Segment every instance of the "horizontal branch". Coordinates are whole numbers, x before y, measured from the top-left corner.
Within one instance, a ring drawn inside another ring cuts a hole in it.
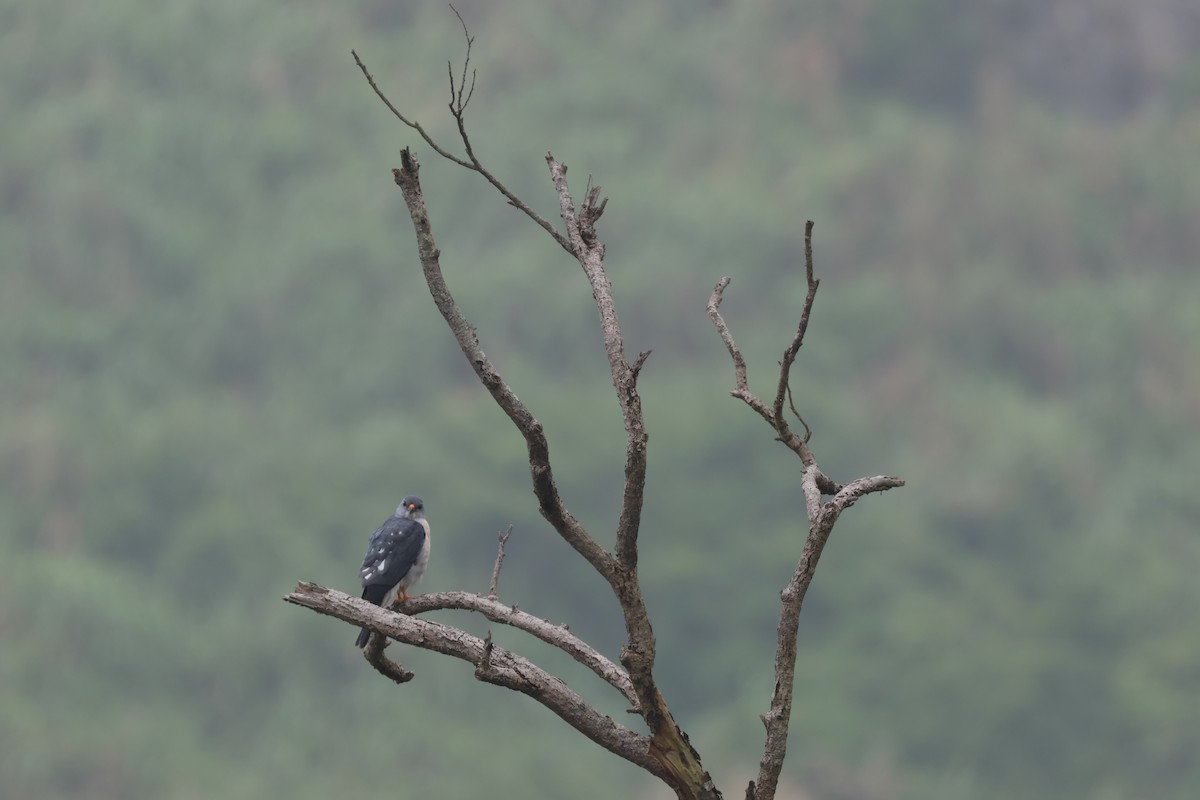
[[[476,612],[493,622],[521,630],[548,644],[561,650],[615,688],[634,706],[638,705],[637,698],[627,673],[565,627],[512,607],[492,598],[461,591],[446,592],[411,596],[404,606],[404,614],[416,615],[436,610],[450,609]]]
[[[617,723],[591,706],[561,679],[547,672],[528,659],[452,626],[383,609],[359,598],[309,582],[301,582],[283,600],[361,627],[367,627],[398,641],[459,659],[474,665],[478,680],[512,689],[535,699],[585,736],[611,752],[665,780],[667,776],[663,767],[651,754],[651,739]],[[438,596],[424,595],[407,600],[404,610],[416,610],[417,601]]]
[[[843,486],[832,499],[825,504],[824,514],[836,513],[838,515],[866,495],[903,487],[907,483],[902,479],[895,476],[882,476],[876,476],[859,478]]]

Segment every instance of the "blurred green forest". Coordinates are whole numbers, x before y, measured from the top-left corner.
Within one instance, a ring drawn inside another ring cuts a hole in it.
[[[802,222],[813,218],[821,290],[793,382],[823,468],[836,479],[899,473],[909,487],[864,502],[841,519],[804,609],[786,797],[819,800],[1200,797],[1200,491],[1200,12],[1192,1],[984,0],[458,2],[476,40],[477,87],[467,115],[477,152],[495,173],[552,220],[558,212],[542,156],[549,150],[569,165],[577,193],[591,174],[611,200],[600,226],[630,351],[653,349],[641,381],[652,450],[641,559],[667,698],[727,796],[739,796],[756,765],[770,690],[777,594],[796,563],[805,529],[798,463],[729,392],[734,372],[703,308],[717,279],[732,275],[723,310],[749,361],[751,387],[766,394],[803,300]],[[352,591],[367,536],[407,492],[425,497],[436,542],[423,590],[487,589],[498,530],[514,524],[500,594],[528,611],[565,623],[615,657],[622,639],[614,600],[535,513],[522,440],[477,383],[427,295],[402,201],[389,173],[404,145],[416,150],[448,280],[500,370],[546,426],[566,503],[607,544],[619,509],[623,437],[586,281],[556,245],[474,176],[440,160],[376,100],[349,57],[355,47],[396,104],[452,145],[445,67],[465,50],[459,22],[442,2],[0,2],[0,778],[5,798],[397,797],[666,798],[670,792],[580,737],[534,703],[473,681],[469,667],[410,650],[398,654],[418,680],[396,688],[362,662],[350,627],[279,602],[300,578]],[[497,641],[532,654],[615,717],[624,707],[586,673],[504,630]]]

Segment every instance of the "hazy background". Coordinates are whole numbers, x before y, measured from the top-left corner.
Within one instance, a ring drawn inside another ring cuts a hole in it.
[[[714,282],[732,275],[723,310],[750,363],[751,386],[765,395],[801,308],[803,220],[814,219],[821,292],[792,384],[823,468],[837,479],[894,472],[910,485],[856,506],[838,525],[803,613],[787,797],[817,800],[1194,798],[1200,794],[1200,492],[1200,7],[1190,0],[854,0],[850,2],[458,2],[476,40],[477,87],[467,115],[479,156],[520,195],[557,220],[544,152],[566,161],[577,193],[591,174],[611,199],[600,226],[630,351],[653,349],[641,382],[652,448],[642,559],[667,699],[729,798],[741,796],[760,751],[779,601],[805,532],[797,461],[729,391],[734,371],[703,310]],[[418,679],[398,688],[366,667],[349,626],[279,602],[300,578],[352,591],[367,536],[407,492],[425,497],[436,540],[424,590],[487,589],[498,529],[514,523],[502,598],[571,627],[615,657],[622,639],[613,599],[536,515],[521,439],[476,382],[427,296],[402,200],[389,173],[404,145],[416,150],[447,279],[501,371],[546,426],[566,503],[609,546],[618,508],[623,438],[585,278],[557,246],[475,177],[441,161],[374,98],[349,56],[356,47],[392,99],[454,150],[445,64],[465,51],[458,21],[443,2],[0,2],[0,782],[5,798],[654,797],[670,794],[527,699],[473,682],[469,666],[396,648]],[[531,653],[620,720],[625,707],[587,673],[501,629],[498,642]]]

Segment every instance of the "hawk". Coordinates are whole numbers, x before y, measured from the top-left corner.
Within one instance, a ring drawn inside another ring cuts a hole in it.
[[[417,496],[407,496],[389,519],[384,522],[370,538],[368,547],[359,572],[360,583],[363,587],[362,598],[382,607],[389,607],[397,598],[401,603],[408,598],[407,590],[415,585],[424,574],[430,553],[430,527],[425,515],[423,501]],[[371,631],[364,627],[357,636],[356,647],[366,647]]]

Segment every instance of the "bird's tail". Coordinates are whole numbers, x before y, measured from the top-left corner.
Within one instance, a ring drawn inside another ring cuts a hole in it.
[[[386,588],[375,584],[364,587],[362,594],[362,598],[376,605],[381,605],[386,595]],[[356,641],[356,647],[361,648],[365,647],[370,637],[371,631],[365,627],[361,629]]]

